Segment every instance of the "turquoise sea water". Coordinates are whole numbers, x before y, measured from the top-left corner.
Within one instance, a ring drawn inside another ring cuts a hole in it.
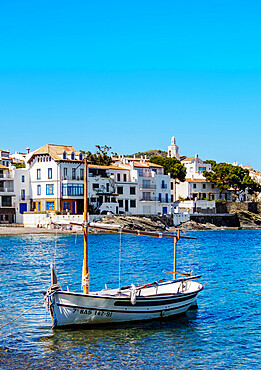
[[[198,299],[199,308],[184,315],[167,321],[159,321],[106,328],[102,327],[86,330],[52,330],[49,313],[45,322],[45,310],[42,303],[21,318],[0,330],[0,368],[11,369],[25,368],[60,369],[90,368],[97,369],[125,368],[142,369],[254,369],[261,368],[261,296],[233,292],[205,286]],[[42,298],[42,293],[49,285],[49,265],[53,258],[56,244],[56,268],[59,282],[64,289],[80,291],[81,273],[83,254],[83,237],[68,236],[35,235],[31,236],[0,237],[0,325],[14,318]],[[178,247],[178,271],[193,269],[197,273],[202,275],[201,282],[233,289],[261,293],[261,230],[245,231],[190,232],[186,235],[196,236],[197,240],[180,240]],[[173,252],[173,242],[169,240],[126,235],[122,237],[122,268],[121,285],[132,283],[143,283],[170,277],[161,270],[172,270]],[[89,235],[89,249],[91,290],[102,289],[105,283],[110,287],[118,287],[119,235]]]

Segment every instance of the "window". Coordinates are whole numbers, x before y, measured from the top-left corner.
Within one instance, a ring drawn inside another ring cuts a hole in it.
[[[11,196],[2,196],[2,206],[5,207],[11,207],[12,205],[12,203]]]
[[[54,195],[54,185],[52,184],[46,184],[46,195]]]
[[[75,153],[73,151],[71,154],[71,160],[74,160],[75,158]]]
[[[121,198],[118,202],[120,208],[123,208],[123,201]]]
[[[199,167],[199,173],[204,173],[202,172],[206,171],[206,167]]]
[[[168,188],[167,187],[167,183],[166,185],[163,179],[162,181],[161,188],[164,189]]]
[[[66,151],[64,151],[63,154],[63,159],[66,159],[67,158]]]
[[[206,184],[203,184],[203,189],[207,188],[206,187]]]
[[[168,203],[168,193],[166,193],[166,203]]]
[[[68,171],[66,167],[65,166],[63,171],[64,173],[64,179],[67,179],[68,173]]]
[[[37,169],[37,178],[38,180],[41,179],[41,169]]]
[[[22,175],[22,180],[20,181],[25,182],[25,177],[26,176]]]
[[[124,181],[125,183],[127,180],[127,175],[125,174],[123,175]]]
[[[98,189],[99,189],[99,184],[93,184],[93,190]]]
[[[83,180],[84,180],[84,169],[80,169],[80,179]]]
[[[120,173],[118,173],[117,176],[117,181],[120,181],[121,179]]]
[[[46,210],[54,210],[54,201],[49,201],[47,202],[46,203]]]
[[[72,179],[75,180],[76,178],[76,170],[74,167],[72,170]]]
[[[84,194],[84,186],[81,184],[63,184],[62,187],[62,195],[65,196],[83,196]]]
[[[83,156],[81,152],[79,155],[79,160],[83,160]]]
[[[63,209],[64,211],[69,210],[70,210],[70,202],[64,202],[63,205]]]
[[[107,183],[106,186],[106,192],[109,193],[109,183]]]
[[[37,188],[37,195],[41,195],[41,185],[38,185]]]
[[[171,183],[171,190],[173,190],[173,185],[174,185],[172,181]]]
[[[21,200],[25,200],[25,189],[21,189]]]
[[[214,189],[215,185],[213,183],[212,185],[212,189]]]
[[[135,195],[136,193],[136,188],[134,187],[130,187],[130,193],[131,195]]]
[[[131,208],[135,208],[136,206],[136,200],[130,200],[130,206]]]
[[[117,193],[119,194],[123,194],[123,187],[122,186],[118,186],[117,189]]]
[[[48,179],[52,179],[52,168],[48,168]]]
[[[193,184],[193,188],[196,188],[196,184]]]

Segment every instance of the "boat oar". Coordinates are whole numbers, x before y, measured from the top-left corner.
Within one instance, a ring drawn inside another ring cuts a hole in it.
[[[187,276],[192,276],[188,273],[184,273],[176,272],[175,273],[175,274]],[[166,271],[162,270],[163,273],[169,273],[173,274],[175,272],[172,271]]]
[[[154,281],[156,282],[151,283],[138,287],[137,286],[137,290],[143,289],[143,288],[151,286],[155,284],[159,284],[158,283],[163,281],[166,279],[161,279],[158,281]]]

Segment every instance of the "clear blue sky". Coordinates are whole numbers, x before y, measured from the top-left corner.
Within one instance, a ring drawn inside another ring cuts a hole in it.
[[[112,146],[114,152],[125,153],[154,149],[166,150],[172,135],[176,137],[182,155],[191,156],[198,153],[201,158],[231,162],[235,160],[261,170],[260,142],[261,134],[261,27],[260,23],[261,1],[219,0],[176,0],[150,1],[142,0],[58,1],[16,1],[0,1],[0,148],[23,152],[28,145],[33,150],[47,143],[72,145],[77,149],[95,150],[95,144]]]

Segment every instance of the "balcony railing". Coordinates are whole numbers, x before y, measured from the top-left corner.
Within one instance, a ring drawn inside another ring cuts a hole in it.
[[[155,197],[142,197],[141,196],[140,201],[150,202],[159,200]]]
[[[164,199],[159,199],[157,200],[161,203],[171,203],[171,200],[170,199],[166,199],[162,198]]]
[[[84,177],[78,176],[62,176],[61,179],[63,181],[84,181]]]
[[[0,179],[13,179],[13,176],[10,174],[0,174]]]
[[[152,172],[139,172],[139,176],[144,177],[152,177]]]
[[[140,201],[150,202],[155,201],[153,202],[167,203],[171,203],[171,200],[170,199],[155,197],[147,197],[149,198],[145,197],[146,198],[142,197],[141,196]]]
[[[0,192],[5,193],[10,193],[14,192],[14,188],[12,187],[7,187],[9,188],[4,187],[3,189],[1,186],[0,191]]]
[[[156,185],[152,184],[148,184],[148,185],[143,184],[141,185],[140,186],[140,190],[146,189],[147,190],[155,190],[156,189]]]

